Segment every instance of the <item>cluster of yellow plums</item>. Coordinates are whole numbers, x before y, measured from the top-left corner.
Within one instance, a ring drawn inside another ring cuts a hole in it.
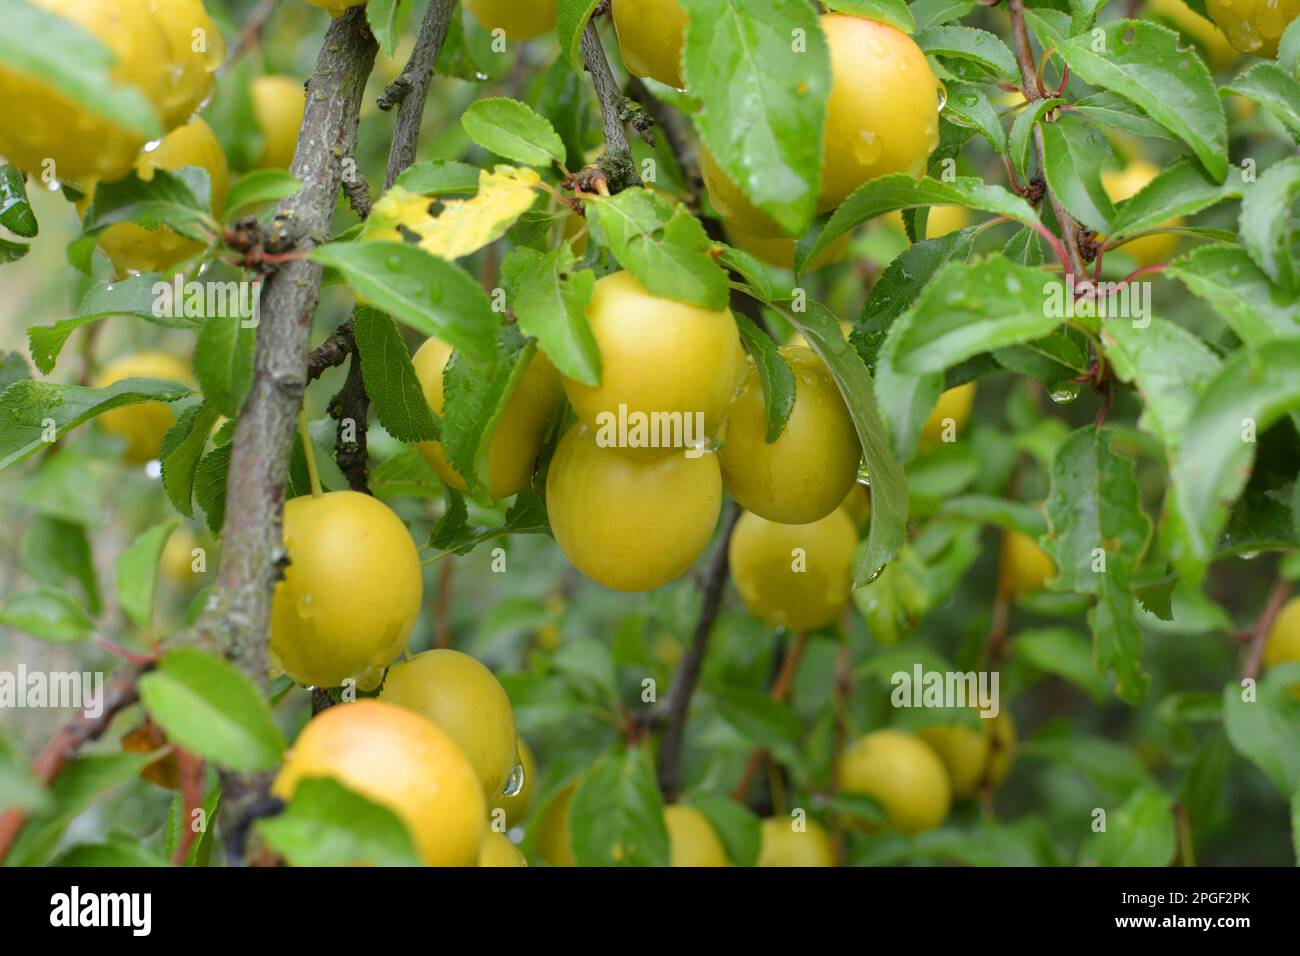
[[[488,668],[468,655],[452,650],[429,650],[390,667],[380,697],[337,705],[314,717],[299,734],[274,783],[272,793],[289,800],[302,779],[317,777],[331,778],[392,811],[406,827],[422,860],[430,866],[525,866],[524,857],[504,833],[526,810],[535,769],[525,744],[517,738],[513,714],[507,694]]]
[[[62,17],[102,43],[117,58],[109,73],[114,83],[135,88],[154,109],[165,133],[157,143],[147,144],[143,134],[96,115],[61,92],[45,78],[0,67],[0,97],[9,105],[0,117],[0,155],[27,173],[38,173],[79,185],[85,195],[77,207],[82,216],[90,206],[98,183],[120,179],[134,170],[141,179],[150,181],[158,170],[174,171],[191,166],[203,168],[209,175],[211,212],[219,217],[223,210],[229,177],[226,159],[212,129],[197,114],[212,96],[215,72],[225,57],[225,42],[200,0],[34,0],[35,4]],[[257,167],[287,167],[292,158],[306,99],[301,84],[287,76],[256,77],[250,88],[253,112],[264,143]],[[201,251],[201,246],[164,226],[152,230],[133,223],[117,223],[100,233],[99,244],[119,274],[162,271]]]

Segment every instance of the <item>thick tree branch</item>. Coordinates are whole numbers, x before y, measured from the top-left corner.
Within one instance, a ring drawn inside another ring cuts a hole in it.
[[[676,797],[680,789],[680,766],[685,729],[691,698],[698,683],[703,660],[720,607],[728,575],[728,552],[731,536],[740,514],[740,507],[733,502],[728,507],[714,553],[707,568],[703,583],[701,609],[691,645],[675,672],[665,704],[665,726],[660,745],[658,772],[660,789],[669,802]]]
[[[1044,94],[1039,85],[1036,66],[1033,57],[1025,21],[1023,0],[1009,0],[1008,6],[1012,21],[1015,53],[1022,83],[1022,91],[1028,103],[1043,98]],[[1063,264],[1071,275],[1081,279],[1087,274],[1080,248],[1080,227],[1051,191],[1047,190],[1047,196],[1060,229],[1067,260]],[[1034,130],[1034,142],[1039,171],[1045,170],[1045,146],[1041,128],[1036,126]]]
[[[412,164],[415,158],[425,104],[437,57],[445,41],[455,7],[455,0],[430,0],[408,64],[394,85],[401,82],[402,88],[385,180],[384,189],[389,188],[400,173]],[[387,101],[389,109],[395,100],[387,99],[390,91],[386,91],[381,100],[381,108]]]
[[[137,680],[153,665],[127,667],[112,674],[103,686],[102,708],[96,717],[87,716],[84,711],[75,716],[52,738],[32,764],[32,775],[41,784],[49,786],[68,762],[86,744],[102,736],[118,713],[138,700]],[[4,861],[27,820],[27,814],[20,809],[10,808],[0,815],[0,864]]]
[[[625,133],[626,100],[613,75],[607,59],[593,18],[587,25],[582,36],[581,48],[586,68],[591,75],[603,118],[605,149],[593,165],[578,175],[584,189],[600,193],[602,185],[612,194],[627,188],[642,185]]]
[[[323,269],[307,258],[288,262],[266,280],[260,304],[264,319],[258,334],[252,387],[236,424],[227,484],[222,561],[216,588],[196,629],[215,638],[231,660],[264,689],[268,680],[267,638],[272,594],[285,560],[281,537],[281,513],[297,416],[307,382],[310,336]],[[315,70],[308,82],[305,114],[291,171],[303,184],[302,189],[283,203],[280,211],[299,237],[299,248],[309,249],[328,237],[342,178],[340,157],[351,156],[355,145],[360,104],[377,48],[360,6],[330,23]]]

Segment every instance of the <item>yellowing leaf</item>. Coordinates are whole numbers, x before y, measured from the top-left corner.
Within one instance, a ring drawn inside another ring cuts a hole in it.
[[[500,166],[494,171],[480,170],[478,192],[473,198],[465,200],[445,200],[418,195],[400,187],[394,186],[375,204],[364,233],[364,239],[415,242],[430,254],[449,260],[469,255],[501,237],[519,216],[533,206],[540,177],[533,169]]]

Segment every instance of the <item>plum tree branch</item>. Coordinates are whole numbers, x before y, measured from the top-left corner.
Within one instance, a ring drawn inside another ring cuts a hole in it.
[[[1257,679],[1260,672],[1265,645],[1276,620],[1292,591],[1293,583],[1279,575],[1272,587],[1264,608],[1251,633],[1247,653],[1244,659],[1241,671],[1241,679]]]
[[[685,189],[682,199],[689,209],[697,211],[704,186],[700,168],[698,151],[690,131],[689,124],[679,112],[653,95],[645,83],[634,75],[629,78],[628,89],[630,97],[642,106],[666,139],[681,172]]]
[[[799,632],[782,662],[769,693],[770,698],[777,702],[784,702],[789,695],[802,658],[808,642],[808,634]],[[732,798],[742,803],[746,802],[754,781],[767,756],[767,750],[761,747],[755,747],[751,753],[740,779],[732,792]]]
[[[590,73],[602,114],[605,146],[601,155],[579,178],[583,186],[597,192],[602,181],[611,194],[630,187],[642,185],[626,136],[624,125],[627,101],[614,77],[606,56],[593,18],[586,26],[580,42],[586,70]]]
[[[1026,101],[1030,103],[1045,96],[1039,84],[1037,68],[1030,47],[1023,0],[1009,0],[1008,7],[1012,21],[1016,61],[1021,75],[1022,91]],[[1050,190],[1045,191],[1060,229],[1062,242],[1066,256],[1063,265],[1072,276],[1081,277],[1086,275],[1083,258],[1080,249],[1080,237],[1078,224]],[[1045,169],[1045,148],[1043,135],[1040,127],[1034,126],[1035,153],[1040,171]]]
[[[103,686],[101,706],[96,716],[87,716],[84,711],[71,718],[49,742],[32,763],[32,775],[41,784],[49,786],[81,747],[103,735],[117,714],[138,700],[137,682],[141,675],[151,669],[151,664],[120,669],[111,675]],[[9,808],[0,815],[0,864],[5,860],[27,820],[27,814],[19,808]]]
[[[445,41],[455,7],[455,0],[430,0],[408,63],[396,82],[402,81],[403,89],[398,108],[384,185],[385,190],[391,187],[399,174],[414,162],[425,105],[437,57]],[[385,100],[381,96],[381,108]]]
[[[660,744],[658,771],[660,789],[666,799],[673,800],[680,790],[680,767],[686,722],[691,698],[698,683],[704,657],[721,604],[729,569],[728,549],[732,533],[740,515],[740,507],[732,501],[728,506],[714,553],[706,570],[703,582],[701,608],[691,645],[675,672],[666,700],[664,729]]]

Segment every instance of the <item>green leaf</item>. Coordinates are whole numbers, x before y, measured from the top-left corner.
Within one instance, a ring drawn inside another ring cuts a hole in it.
[[[1017,501],[997,496],[980,494],[965,494],[946,500],[940,508],[940,513],[967,518],[980,523],[1018,532],[1037,538],[1047,532],[1047,522],[1040,505]]]
[[[193,513],[192,499],[196,472],[209,436],[221,413],[209,402],[201,402],[182,409],[178,414],[175,424],[164,434],[160,452],[162,482],[169,499],[181,514],[190,517]]]
[[[710,252],[712,244],[699,221],[680,205],[674,205],[649,189],[632,188],[590,205],[588,219],[593,236],[602,245],[609,247],[621,265],[653,295],[718,311],[727,307],[730,298],[727,276]]]
[[[824,6],[829,10],[845,13],[887,23],[906,33],[911,33],[917,28],[912,11],[903,0],[826,0]]]
[[[494,527],[477,527],[469,525],[466,506],[462,497],[452,489],[447,488],[449,504],[445,513],[434,526],[426,547],[441,553],[467,554],[480,544],[504,535],[531,534],[550,534],[550,529],[544,502],[536,492],[529,490],[520,492],[506,514],[505,524]]]
[[[0,165],[0,225],[22,238],[33,238],[38,234],[39,225],[29,202],[24,175],[13,165]]]
[[[279,201],[297,193],[302,185],[296,177],[284,170],[264,169],[250,172],[242,176],[230,185],[225,199],[224,216],[227,222],[233,222],[241,212],[251,207]]]
[[[92,615],[98,614],[101,608],[99,590],[88,537],[85,526],[38,514],[34,516],[28,527],[23,549],[23,566],[36,583],[64,587],[70,578],[79,585],[86,597],[87,609]]]
[[[934,56],[964,79],[970,80],[995,79],[1007,82],[1018,82],[1019,74],[1014,55],[999,37],[986,31],[966,26],[935,26],[922,31],[915,36],[916,43],[927,55]]]
[[[353,327],[366,390],[373,404],[379,421],[392,436],[402,442],[417,442],[437,439],[439,430],[397,325],[390,316],[367,306],[357,306],[353,319]]]
[[[564,145],[551,123],[522,101],[501,97],[493,97],[474,101],[461,117],[462,126],[476,144],[513,162],[536,166],[548,166],[552,163],[563,163],[566,155]]]
[[[1142,509],[1140,492],[1135,476],[1135,462],[1112,451],[1111,432],[1088,426],[1074,432],[1058,451],[1052,467],[1051,489],[1044,507],[1051,529],[1042,546],[1055,563],[1058,575],[1049,583],[1053,589],[1097,596],[1097,604],[1090,613],[1098,667],[1116,672],[1116,693],[1129,704],[1139,702],[1145,692],[1147,680],[1140,667],[1141,635],[1137,627],[1132,596],[1132,579],[1151,537],[1152,522]]]
[[[394,184],[411,192],[428,196],[472,196],[478,189],[480,169],[466,163],[442,159],[434,159],[429,161],[415,164],[406,169],[399,175]]]
[[[1033,268],[1016,265],[998,253],[973,261],[948,262],[907,312],[892,327],[882,351],[882,360],[901,372],[916,374],[937,373],[985,351],[1036,339],[1051,333],[1063,320],[1051,306],[1051,296],[1061,288],[1058,281]]]
[[[1115,210],[1101,183],[1100,166],[1110,153],[1103,134],[1089,123],[1067,113],[1058,117],[1055,122],[1042,124],[1041,128],[1044,144],[1044,171],[1048,188],[1075,219],[1097,232],[1106,233],[1111,231],[1110,220]]]
[[[213,315],[207,318],[198,335],[194,353],[193,366],[206,400],[221,414],[229,418],[238,417],[252,382],[256,333],[256,326],[237,316],[229,317]]]
[[[727,178],[759,209],[790,235],[801,235],[812,218],[820,186],[825,105],[832,84],[828,46],[814,9],[803,0],[681,0],[691,17],[683,54],[685,82],[699,106],[694,119],[702,143]],[[794,36],[803,37],[802,46],[791,41]]]
[[[187,320],[178,320],[165,315],[159,305],[159,298],[156,287],[161,280],[157,274],[147,273],[118,281],[97,283],[83,297],[74,316],[60,321],[51,326],[32,326],[27,329],[30,353],[38,369],[47,375],[51,372],[66,341],[75,330],[91,322],[113,315],[130,315],[168,327],[190,327],[193,323]]]
[[[921,30],[966,17],[977,5],[976,0],[915,0],[908,5],[915,22],[915,30]]]
[[[190,166],[173,172],[157,168],[149,181],[141,180],[134,171],[124,179],[98,183],[84,222],[84,235],[95,235],[114,224],[122,222],[135,222],[150,230],[163,224],[192,240],[207,243],[208,235],[204,232],[214,232],[217,225],[211,214],[211,182],[208,172],[201,167]]]
[[[61,437],[74,427],[110,409],[146,401],[175,401],[190,394],[190,389],[179,383],[139,378],[122,380],[102,389],[27,380],[14,383],[0,397],[0,471],[22,460]]]
[[[367,22],[384,55],[392,57],[396,51],[404,23],[409,15],[411,4],[402,4],[400,0],[369,0],[366,6],[366,16]]]
[[[1112,128],[1138,136],[1173,141],[1175,137],[1136,106],[1118,94],[1103,90],[1082,98],[1073,104],[1073,110],[1101,127]]]
[[[1241,204],[1240,231],[1243,244],[1257,266],[1276,283],[1289,290],[1296,291],[1298,284],[1296,270],[1290,251],[1291,238],[1288,222],[1290,208],[1300,194],[1300,156],[1274,162],[1263,171],[1256,182],[1246,192]]]
[[[1170,467],[1171,492],[1166,495],[1161,539],[1177,570],[1192,584],[1201,583],[1228,519],[1228,507],[1244,489],[1254,460],[1255,436],[1263,434],[1282,414],[1300,408],[1300,340],[1277,340],[1257,350],[1245,347],[1227,359],[1218,374],[1203,387],[1190,415],[1188,430],[1182,439]]]
[[[441,498],[443,486],[417,448],[408,446],[370,471],[369,485],[373,494],[382,500],[402,497]]]
[[[16,351],[0,351],[0,394],[14,382],[30,379],[31,375],[30,368],[21,353]]]
[[[521,330],[527,335],[536,337],[547,356],[563,375],[593,387],[599,385],[601,373],[601,355],[585,315],[594,288],[595,276],[591,270],[576,270],[576,259],[568,245],[563,243],[557,248],[544,253],[523,247],[512,250],[502,262],[501,271],[508,298]]]
[[[1007,155],[1007,137],[998,112],[982,89],[974,85],[954,84],[948,91],[943,113],[949,122],[977,130],[999,155]]]
[[[770,444],[776,441],[784,430],[794,405],[796,393],[796,385],[793,373],[770,336],[745,315],[736,312],[736,319],[744,346],[752,358],[758,373],[764,397],[766,420],[765,441]]]
[[[422,862],[414,846],[408,829],[396,814],[330,778],[306,778],[297,783],[292,800],[282,814],[256,822],[257,829],[271,849],[282,856],[293,866],[421,866]]]
[[[600,0],[559,0],[556,12],[556,37],[561,50],[567,57],[574,69],[580,73],[584,70],[584,62],[581,50],[581,39],[585,28]]]
[[[738,687],[722,687],[713,689],[712,695],[719,715],[730,724],[753,746],[770,750],[779,756],[791,754],[797,746],[803,730],[801,720],[790,707],[760,690]]]
[[[1203,245],[1175,259],[1165,274],[1180,280],[1195,294],[1210,304],[1244,343],[1253,347],[1273,338],[1300,336],[1300,291],[1287,292],[1272,284],[1242,248],[1233,246]]]
[[[108,789],[135,779],[156,755],[119,753],[76,757],[63,768],[48,791],[49,799],[45,809],[28,821],[15,841],[6,862],[8,866],[19,867],[41,865],[55,849],[60,838],[71,822]]]
[[[185,749],[224,768],[241,771],[269,770],[278,764],[285,748],[284,739],[272,716],[269,705],[249,678],[231,664],[193,648],[179,647],[166,652],[157,668],[139,679],[140,700],[153,719],[163,728],[169,739]]]
[[[617,674],[611,649],[607,643],[590,638],[564,642],[550,658],[550,663],[558,674],[562,675],[581,697],[605,706],[618,706]]]
[[[1075,631],[1061,627],[1051,627],[1018,632],[1012,644],[1014,655],[1039,671],[1064,678],[1084,690],[1098,704],[1103,702],[1109,690],[1110,680],[1094,666],[1091,643]]]
[[[1154,786],[1153,782],[1134,751],[1128,747],[1104,738],[1075,733],[1041,736],[1021,744],[1019,751],[1027,758],[1043,758],[1071,768],[1082,774],[1106,801],[1119,804],[1139,789]]]
[[[1288,75],[1274,63],[1263,62],[1256,64],[1237,77],[1229,84],[1221,88],[1221,92],[1236,94],[1251,100],[1263,107],[1289,129],[1293,139],[1300,139],[1300,81]]]
[[[1083,858],[1094,865],[1121,867],[1161,867],[1169,865],[1173,859],[1176,848],[1175,822],[1170,798],[1155,787],[1145,787],[1136,791],[1119,807],[1107,808],[1106,829],[1086,841],[1082,849]]]
[[[104,843],[82,844],[69,848],[58,855],[49,865],[60,868],[139,867],[165,867],[167,862],[142,846],[132,838],[120,836],[110,838]]]
[[[87,639],[94,634],[94,624],[85,610],[67,591],[55,587],[43,586],[28,590],[10,593],[0,601],[0,625],[11,627],[48,642],[60,643]]]
[[[1300,786],[1300,700],[1296,696],[1292,685],[1300,680],[1300,665],[1293,662],[1269,670],[1258,684],[1254,700],[1244,700],[1245,690],[1240,684],[1231,681],[1223,689],[1223,719],[1228,738],[1233,748],[1262,771],[1285,799]]]
[[[840,792],[826,795],[825,805],[828,812],[847,816],[865,824],[882,825],[887,823],[888,817],[886,810],[877,798],[866,794],[847,792]]]
[[[486,506],[491,500],[487,478],[489,453],[493,435],[508,402],[533,356],[536,343],[524,339],[515,326],[504,326],[498,341],[497,360],[491,367],[483,369],[462,360],[458,353],[453,353],[444,370],[444,402],[441,440],[451,466],[464,478],[470,494]]]
[[[213,825],[220,807],[222,793],[220,783],[215,781],[205,795],[202,806],[204,828],[195,835],[190,845],[184,864],[186,866],[208,866],[216,829]],[[197,820],[185,814],[184,799],[178,791],[173,797],[169,810],[166,826],[166,857],[170,861],[179,845],[183,830],[192,827]]]
[[[874,640],[880,645],[895,645],[905,636],[915,632],[917,623],[934,605],[936,596],[924,561],[911,544],[904,544],[877,578],[852,592],[854,605],[862,615]]]
[[[1231,166],[1228,177],[1221,183],[1214,182],[1191,159],[1183,159],[1172,164],[1130,199],[1121,204],[1112,220],[1110,240],[1144,230],[1156,228],[1179,216],[1190,216],[1220,202],[1241,198],[1243,194],[1241,170]]]
[[[908,505],[906,480],[901,465],[891,449],[888,436],[877,406],[872,378],[865,365],[843,337],[837,318],[822,304],[808,299],[802,311],[793,311],[790,302],[780,304],[783,310],[832,373],[853,419],[871,478],[872,514],[866,548],[860,552],[854,575],[854,586],[860,586],[873,578],[905,541]]]
[[[14,242],[6,239],[0,238],[0,264],[8,263],[17,261],[25,257],[30,250],[30,244]]]
[[[670,861],[670,843],[663,813],[663,805],[651,763],[645,751],[639,748],[620,749],[601,757],[581,778],[570,805],[569,818],[574,855],[577,866],[668,866]]]
[[[151,623],[158,565],[167,541],[180,519],[173,518],[150,528],[138,536],[119,557],[116,568],[118,600],[125,614],[137,627],[148,630]]]
[[[974,177],[959,177],[951,182],[943,182],[930,178],[916,180],[902,172],[880,177],[865,184],[853,193],[834,213],[814,243],[807,248],[799,247],[796,252],[796,273],[802,273],[809,262],[836,239],[873,218],[896,209],[908,209],[938,204],[959,205],[1007,217],[1022,223],[1038,224],[1038,217],[1024,199],[999,186],[991,186]]]
[[[756,864],[761,850],[762,832],[759,819],[749,808],[725,795],[713,793],[696,792],[687,796],[683,802],[702,812],[721,840],[729,859],[735,866],[751,867]]]
[[[1171,453],[1186,433],[1196,398],[1205,385],[1220,369],[1220,360],[1200,339],[1180,326],[1160,318],[1151,318],[1149,325],[1119,320],[1107,321],[1102,328],[1102,339],[1106,354],[1120,380],[1134,384],[1144,400],[1138,426],[1159,439]]]
[[[1047,113],[1066,102],[1060,98],[1045,98],[1036,100],[1029,104],[1017,116],[1013,123],[1008,139],[1007,153],[1018,176],[1023,180],[1029,179],[1028,165],[1029,152],[1033,142],[1033,131]]]
[[[214,535],[220,535],[223,523],[226,489],[226,479],[232,450],[230,444],[224,444],[214,449],[201,459],[195,472],[194,483],[194,500],[204,512],[208,526]]]
[[[142,141],[161,138],[164,132],[156,111],[144,93],[136,87],[115,83],[110,75],[117,59],[114,53],[97,38],[67,17],[34,4],[9,2],[3,10],[5,29],[0,34],[0,63],[17,73],[33,78],[51,87],[92,114],[111,121],[139,135]]]
[[[481,285],[455,264],[433,256],[419,247],[396,242],[370,241],[362,243],[331,243],[313,250],[312,257],[324,265],[337,269],[368,303],[427,336],[435,336],[477,361],[491,362],[498,320]]]
[[[1180,48],[1181,43],[1178,33],[1149,21],[1111,20],[1086,33],[1068,38],[1060,36],[1034,10],[1025,14],[1040,36],[1051,36],[1059,54],[1073,73],[1090,85],[1119,94],[1190,146],[1211,177],[1222,182],[1228,170],[1226,118],[1211,75],[1201,59]]]
[[[74,523],[91,526],[99,525],[104,517],[103,476],[98,463],[69,448],[64,453],[45,457],[38,468],[24,484],[18,499],[38,513]]]

